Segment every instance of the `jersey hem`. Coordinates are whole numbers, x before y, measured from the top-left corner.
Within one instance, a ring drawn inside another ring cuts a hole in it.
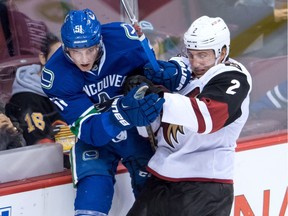
[[[181,182],[185,181],[198,182],[213,182],[217,183],[232,184],[234,183],[232,179],[223,179],[207,178],[195,177],[177,178],[173,178],[165,176],[160,175],[160,174],[148,167],[147,166],[147,171],[149,172],[156,177],[161,179],[164,180],[172,182]]]

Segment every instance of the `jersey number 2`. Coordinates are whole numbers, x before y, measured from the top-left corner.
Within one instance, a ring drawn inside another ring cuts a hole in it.
[[[240,82],[238,80],[234,79],[230,81],[232,82],[230,83],[234,84],[228,88],[226,92],[228,94],[229,94],[233,95],[237,92],[235,91],[234,90],[239,88],[240,86]]]

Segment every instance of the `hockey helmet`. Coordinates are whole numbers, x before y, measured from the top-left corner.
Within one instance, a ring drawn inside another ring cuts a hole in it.
[[[220,56],[222,48],[226,45],[227,51],[226,55],[224,59],[225,61],[229,55],[230,47],[230,32],[227,26],[222,18],[218,17],[213,18],[206,16],[202,16],[195,20],[184,35],[184,43],[187,49],[203,50],[212,49],[214,50],[216,58]]]
[[[93,46],[99,44],[101,39],[101,24],[97,19],[95,14],[89,9],[82,10],[71,10],[67,15],[61,28],[61,37],[65,48],[85,48]]]

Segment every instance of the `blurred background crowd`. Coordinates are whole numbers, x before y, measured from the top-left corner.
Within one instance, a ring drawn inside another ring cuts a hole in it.
[[[251,96],[251,102],[250,117],[243,130],[240,138],[252,136],[263,136],[280,133],[287,130],[287,1],[281,0],[213,0],[213,4],[208,0],[129,0],[144,32],[149,39],[158,59],[166,60],[175,55],[185,52],[182,39],[185,31],[193,20],[203,15],[222,17],[229,26],[231,33],[231,56],[245,65],[253,77],[253,88]],[[45,61],[41,62],[41,55],[45,55],[47,61],[51,37],[60,38],[60,27],[68,10],[73,9],[83,9],[88,7],[96,13],[98,18],[101,23],[116,21],[125,21],[129,22],[119,1],[109,0],[65,0],[61,1],[53,0],[0,0],[0,102],[1,106],[0,131],[1,136],[7,135],[16,137],[20,134],[24,133],[24,141],[19,146],[35,144],[41,142],[62,142],[66,152],[75,140],[66,125],[57,114],[47,98],[40,92],[33,90],[23,87],[20,92],[21,78],[26,84],[25,77],[21,76],[21,71],[30,69],[26,66],[33,66],[33,84],[39,81],[39,74]],[[42,101],[42,105],[36,104],[27,106],[26,101],[29,102],[30,93],[36,93],[40,99],[35,101]],[[40,137],[29,138],[34,129],[43,130]],[[26,103],[22,104],[13,99],[18,95]],[[20,115],[21,111],[29,109],[30,116]],[[7,127],[7,120],[4,116],[9,116],[11,125]],[[2,148],[0,142],[0,150],[9,149],[8,145]],[[44,115],[40,117],[33,115],[37,112]],[[45,126],[40,123],[41,118],[45,122]],[[40,111],[34,107],[43,107]]]

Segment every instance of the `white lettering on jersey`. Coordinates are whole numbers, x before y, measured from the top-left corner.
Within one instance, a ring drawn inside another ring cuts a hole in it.
[[[84,86],[83,89],[88,96],[90,97],[108,88],[113,87],[121,87],[125,79],[125,76],[114,74],[112,75],[111,75],[104,77],[104,79],[96,83],[91,84],[87,85]]]
[[[68,105],[64,100],[54,97],[55,98],[50,98],[51,101],[56,105],[57,105],[58,108],[62,111],[65,109],[63,108],[68,106]]]

